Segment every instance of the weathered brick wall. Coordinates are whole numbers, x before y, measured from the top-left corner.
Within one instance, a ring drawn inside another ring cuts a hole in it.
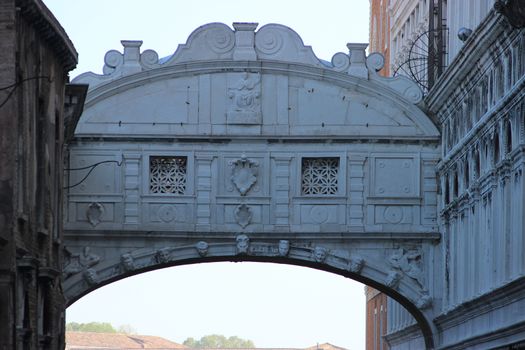
[[[0,83],[0,121],[0,336],[0,349],[58,349],[63,347],[63,318],[64,302],[60,285],[62,238],[61,210],[64,130],[63,110],[65,85],[68,80],[67,72],[76,63],[76,52],[58,24],[40,0],[12,0],[0,2]]]

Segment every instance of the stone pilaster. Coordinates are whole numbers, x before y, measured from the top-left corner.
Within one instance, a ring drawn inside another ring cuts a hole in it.
[[[348,209],[348,216],[349,220],[348,223],[350,231],[362,231],[364,227],[364,167],[366,159],[365,155],[351,155],[348,160],[349,172],[349,186],[348,201],[347,205]]]
[[[139,201],[140,195],[139,191],[140,177],[140,168],[141,154],[124,154],[124,219],[123,221],[124,225],[136,225],[140,223],[139,210]],[[146,164],[145,166],[150,166]]]
[[[274,179],[275,183],[272,191],[274,207],[275,227],[275,231],[288,231],[290,222],[290,166],[291,156],[287,155],[280,155],[273,158],[275,166],[274,173],[275,178]]]
[[[214,156],[210,154],[197,154],[195,159],[196,165],[196,174],[197,178],[196,185],[196,231],[211,231],[211,208],[212,186],[212,165]]]

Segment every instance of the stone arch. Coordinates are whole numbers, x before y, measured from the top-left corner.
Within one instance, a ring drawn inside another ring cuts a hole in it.
[[[402,248],[394,253],[388,260],[396,261],[390,264],[373,257],[332,248],[328,246],[297,244],[290,240],[251,240],[248,235],[240,234],[227,241],[215,242],[198,241],[177,246],[150,249],[146,248],[136,249],[120,255],[106,252],[107,258],[92,266],[68,277],[64,284],[64,291],[67,307],[91,292],[106,285],[131,276],[163,268],[191,264],[221,262],[225,261],[238,262],[242,261],[275,263],[293,265],[316,269],[343,276],[370,286],[383,292],[401,304],[413,315],[422,331],[428,350],[434,347],[432,316],[432,298],[426,289],[422,288],[423,278],[417,274],[418,270],[411,257],[404,261],[408,256],[422,253],[416,249],[410,251]],[[407,262],[412,268],[406,266]]]

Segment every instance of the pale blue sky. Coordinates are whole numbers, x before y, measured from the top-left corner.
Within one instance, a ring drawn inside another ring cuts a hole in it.
[[[353,350],[364,349],[365,327],[365,301],[363,285],[342,277],[325,272],[291,266],[259,263],[215,263],[178,267],[152,272],[126,279],[102,288],[82,298],[67,310],[67,321],[85,322],[96,321],[110,322],[115,325],[131,324],[142,334],[159,335],[180,343],[189,336],[196,337],[212,333],[235,335],[253,340],[258,347],[305,347],[327,342]],[[144,40],[142,48],[156,50],[160,57],[172,54],[180,43],[184,43],[189,34],[200,25],[211,22],[222,22],[229,25],[233,22],[281,23],[295,30],[320,58],[328,60],[337,52],[345,51],[347,42],[368,42],[368,0],[334,0],[330,1],[266,0],[257,2],[250,0],[195,1],[159,0],[142,1],[136,0],[44,0],[66,30],[79,53],[79,66],[70,76],[74,77],[86,71],[101,72],[105,52],[112,49],[121,50],[120,40]]]

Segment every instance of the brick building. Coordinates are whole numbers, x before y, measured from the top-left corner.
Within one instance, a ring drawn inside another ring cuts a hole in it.
[[[57,21],[40,0],[2,0],[0,4],[0,223],[0,349],[59,349],[64,340],[63,329],[64,303],[60,279],[62,249],[62,188],[65,135],[71,135],[79,117],[86,88],[81,86],[68,86],[68,73],[77,64],[77,54],[72,44]]]

